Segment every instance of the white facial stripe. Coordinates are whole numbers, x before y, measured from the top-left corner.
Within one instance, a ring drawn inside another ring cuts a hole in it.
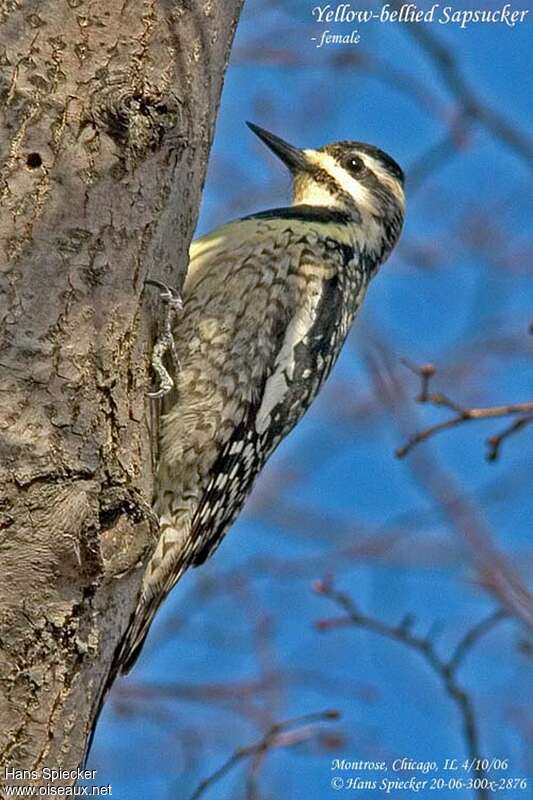
[[[331,175],[341,188],[351,196],[359,207],[373,213],[378,213],[379,209],[371,192],[345,169],[341,167],[331,155],[313,150],[304,150],[305,154],[309,160]],[[376,159],[365,153],[359,153],[366,166],[375,173],[379,180],[384,182],[394,194],[403,208],[404,200],[403,190],[397,181],[386,172]],[[305,191],[306,199],[299,202],[317,202],[314,197],[328,196],[331,203],[332,198],[325,186],[311,182]]]
[[[313,150],[305,150],[304,152],[308,159],[328,173],[344,191],[350,195],[358,205],[365,207],[372,211],[376,210],[375,209],[371,196],[365,187],[361,184],[339,165],[331,155]]]
[[[332,195],[326,186],[310,179],[295,183],[295,189],[293,199],[293,203],[298,204],[305,204],[315,206],[338,206],[338,199]]]

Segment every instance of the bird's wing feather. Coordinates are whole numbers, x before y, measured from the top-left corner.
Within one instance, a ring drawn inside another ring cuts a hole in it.
[[[265,377],[264,384],[256,403],[249,406],[246,415],[236,427],[212,467],[212,476],[193,520],[190,538],[190,551],[193,555],[192,563],[196,566],[204,562],[219,545],[225,532],[238,514],[264,463],[282,439],[304,414],[333,365],[335,357],[331,355],[329,344],[335,336],[340,304],[342,300],[337,277],[324,281],[312,307],[302,306],[292,319],[281,339],[272,371]]]

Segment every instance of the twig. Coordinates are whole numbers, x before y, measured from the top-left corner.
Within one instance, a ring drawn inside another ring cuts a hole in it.
[[[274,724],[260,740],[253,744],[237,749],[226,762],[208,777],[201,782],[189,800],[197,800],[210,788],[241,762],[247,758],[260,759],[270,750],[277,747],[289,747],[313,735],[315,730],[304,727],[313,723],[337,720],[341,716],[337,710],[327,710],[327,711],[312,713],[287,720]]]
[[[448,669],[452,672],[456,672],[468,653],[481,637],[487,633],[500,621],[508,617],[508,613],[502,609],[498,609],[469,630],[457,645],[451,657],[448,662]]]
[[[515,403],[495,406],[467,408],[459,404],[443,393],[430,391],[430,382],[436,371],[434,366],[430,364],[418,366],[403,358],[403,363],[416,375],[420,378],[421,384],[420,392],[417,397],[417,402],[447,409],[454,412],[454,416],[412,434],[404,445],[396,450],[397,457],[404,458],[412,448],[443,431],[474,420],[496,418],[518,415],[522,415],[499,434],[491,436],[487,441],[488,450],[487,460],[493,461],[497,459],[503,441],[522,429],[533,420],[533,402]]]
[[[509,559],[494,542],[491,530],[482,508],[464,493],[462,486],[457,483],[450,472],[442,468],[429,447],[416,450],[407,464],[414,477],[468,547],[469,552],[476,566],[479,577],[484,588],[497,598],[499,604],[529,627],[533,627],[533,597],[526,587],[521,577]],[[379,357],[367,357],[375,394],[393,413],[406,439],[416,423],[402,384],[398,379],[394,370],[395,359],[386,344],[381,340],[379,350]]]
[[[317,628],[322,631],[327,631],[342,625],[353,625],[371,631],[388,639],[400,642],[419,653],[426,662],[442,681],[446,691],[455,704],[461,716],[463,727],[463,734],[471,762],[480,758],[479,737],[473,704],[470,696],[457,680],[457,672],[466,655],[479,640],[484,635],[508,615],[502,610],[495,611],[471,629],[458,644],[448,660],[440,657],[436,650],[430,633],[426,638],[412,633],[413,617],[408,615],[400,624],[395,626],[361,613],[356,607],[351,597],[345,593],[336,590],[330,580],[315,583],[315,591],[336,603],[346,613],[346,617],[318,621]],[[487,789],[480,787],[476,789],[476,796],[481,800],[489,800],[490,795]],[[485,772],[479,768],[477,777],[484,778]]]
[[[488,438],[487,441],[488,451],[486,456],[487,460],[492,461],[497,460],[503,441],[521,430],[529,424],[533,422],[533,415],[521,417],[513,422],[499,433]]]
[[[442,512],[468,546],[473,560],[476,565],[480,581],[484,588],[496,597],[500,604],[529,627],[533,627],[533,597],[524,583],[521,576],[507,556],[495,544],[482,508],[465,495],[450,473],[440,467],[437,461],[427,452],[419,451],[410,462],[411,470],[417,481],[440,508]]]

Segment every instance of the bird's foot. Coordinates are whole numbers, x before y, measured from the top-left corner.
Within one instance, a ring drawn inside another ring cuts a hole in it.
[[[183,309],[183,301],[178,292],[160,281],[152,279],[147,279],[144,284],[158,287],[160,294],[160,299],[164,306],[164,317],[161,335],[157,339],[153,349],[151,362],[152,368],[158,379],[159,389],[152,392],[148,392],[147,396],[154,399],[161,398],[170,392],[174,385],[174,381],[163,363],[164,356],[168,353],[171,355],[176,371],[180,368],[174,338],[172,331],[172,326],[175,315]]]

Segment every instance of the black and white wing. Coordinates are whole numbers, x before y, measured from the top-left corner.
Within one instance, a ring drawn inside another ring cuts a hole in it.
[[[192,556],[191,562],[195,567],[204,562],[219,545],[227,529],[235,519],[252,488],[256,477],[272,452],[305,413],[332,368],[342,344],[339,340],[339,322],[343,304],[338,275],[322,283],[321,290],[314,298],[314,302],[304,304],[291,320],[281,340],[271,373],[265,377],[263,389],[256,403],[250,406],[244,418],[235,429],[213,465],[210,480],[192,522],[189,551]]]

